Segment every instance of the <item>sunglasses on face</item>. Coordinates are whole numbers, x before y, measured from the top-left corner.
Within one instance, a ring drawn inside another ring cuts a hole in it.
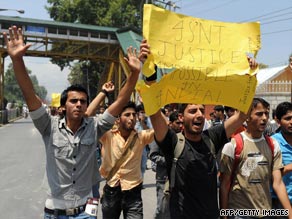
[[[69,102],[73,104],[76,104],[79,100],[82,105],[87,103],[87,100],[83,99],[70,99]]]

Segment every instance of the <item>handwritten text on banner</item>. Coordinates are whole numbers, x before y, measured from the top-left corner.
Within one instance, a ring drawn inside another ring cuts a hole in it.
[[[150,46],[151,52],[143,66],[143,74],[150,77],[154,72],[154,65],[166,69],[174,69],[171,73],[164,75],[160,82],[148,86],[141,82],[138,83],[137,88],[141,95],[145,106],[146,113],[150,115],[154,113],[161,107],[170,103],[189,103],[212,104],[220,104],[232,106],[246,112],[252,100],[257,82],[255,72],[250,71],[246,56],[249,54],[255,56],[260,47],[260,26],[258,22],[248,23],[230,23],[200,19],[186,16],[168,11],[151,5],[144,5],[143,35],[147,40]]]

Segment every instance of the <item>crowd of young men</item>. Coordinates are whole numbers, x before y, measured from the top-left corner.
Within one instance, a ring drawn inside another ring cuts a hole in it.
[[[119,218],[122,211],[125,218],[143,218],[143,207],[141,193],[143,179],[140,168],[143,150],[146,145],[152,143],[154,139],[162,152],[165,159],[167,176],[170,174],[178,138],[176,133],[183,129],[185,143],[184,148],[176,163],[175,182],[171,192],[170,201],[170,218],[199,218],[216,219],[220,216],[219,209],[256,209],[261,210],[259,214],[248,216],[229,215],[229,218],[260,218],[265,217],[263,211],[273,208],[284,208],[288,218],[292,218],[291,205],[291,172],[292,110],[291,103],[281,103],[276,110],[276,118],[280,126],[280,132],[274,135],[271,142],[263,135],[269,118],[269,104],[261,98],[254,98],[249,114],[237,111],[229,118],[223,122],[204,130],[205,118],[205,106],[199,103],[182,104],[178,111],[180,118],[178,122],[179,128],[170,125],[160,110],[150,116],[153,129],[138,132],[134,129],[136,121],[136,107],[134,103],[128,102],[136,84],[141,68],[140,62],[144,60],[150,52],[150,47],[144,39],[141,44],[139,57],[135,49],[129,48],[126,60],[131,72],[125,84],[115,102],[111,104],[101,116],[87,117],[89,101],[87,91],[79,85],[72,85],[63,92],[61,98],[61,105],[64,117],[49,116],[34,90],[30,79],[25,68],[23,57],[30,45],[25,45],[21,29],[14,26],[9,29],[9,39],[7,33],[3,34],[8,53],[12,60],[15,76],[21,89],[35,126],[41,134],[44,142],[47,158],[47,172],[49,187],[49,192],[45,204],[45,218],[84,218],[96,218],[96,215],[85,212],[89,199],[92,195],[92,187],[96,182],[96,162],[95,153],[97,145],[101,142],[103,159],[100,169],[100,173],[106,180],[101,203],[104,218]],[[220,199],[220,208],[218,204],[217,189],[217,168],[216,155],[223,147],[220,165],[221,176]],[[239,134],[242,140],[239,144],[234,138],[230,139],[234,133],[246,121],[247,125],[246,130]],[[240,144],[244,147],[237,158],[236,151]],[[254,68],[256,64],[254,60],[249,58],[250,67]],[[112,129],[117,118],[116,129]],[[89,107],[92,113],[96,108]],[[273,187],[273,195],[269,192]],[[283,183],[282,174],[285,175]],[[239,164],[234,165],[235,161]]]

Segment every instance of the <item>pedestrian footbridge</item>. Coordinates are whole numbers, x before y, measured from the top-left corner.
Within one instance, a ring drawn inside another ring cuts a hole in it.
[[[22,28],[25,38],[25,42],[32,45],[28,50],[26,55],[36,57],[45,57],[57,59],[65,59],[69,61],[80,60],[85,60],[97,62],[101,61],[106,63],[106,70],[99,83],[102,84],[106,81],[111,80],[115,81],[116,91],[115,96],[117,95],[125,78],[129,75],[129,70],[123,58],[126,53],[127,47],[131,45],[138,49],[142,38],[141,34],[137,29],[129,27],[125,28],[119,28],[98,26],[75,23],[58,22],[54,21],[34,19],[18,17],[4,16],[0,16],[0,53],[1,57],[0,66],[0,110],[3,109],[4,93],[4,61],[7,54],[4,46],[4,42],[2,33],[8,30],[10,26],[15,25]]]

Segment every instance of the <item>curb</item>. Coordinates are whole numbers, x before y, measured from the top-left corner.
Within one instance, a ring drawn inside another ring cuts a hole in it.
[[[14,118],[8,121],[6,124],[0,123],[0,127],[5,126],[7,124],[11,123],[15,121],[23,118],[23,116],[19,116],[19,117]]]

